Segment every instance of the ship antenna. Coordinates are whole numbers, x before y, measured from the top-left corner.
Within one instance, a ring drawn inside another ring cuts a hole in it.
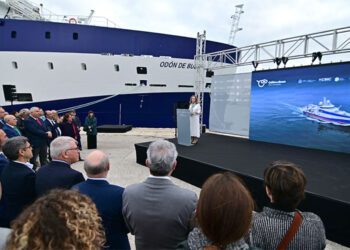
[[[242,4],[240,4],[235,6],[235,14],[231,16],[232,22],[231,29],[229,37],[228,44],[232,45],[234,44],[234,40],[237,32],[241,31],[243,29],[238,27],[241,14],[242,14],[245,12],[242,10],[244,5]]]

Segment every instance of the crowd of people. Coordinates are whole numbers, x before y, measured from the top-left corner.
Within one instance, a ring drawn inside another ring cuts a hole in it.
[[[40,159],[41,167],[36,169],[29,163],[35,154],[40,157],[40,150],[35,148],[41,143],[31,140],[33,133],[27,126],[40,125],[36,119],[40,119],[41,113],[36,108],[32,108],[28,117],[21,121],[24,127],[15,137],[7,138],[5,129],[0,129],[0,144],[2,148],[0,155],[0,227],[0,242],[2,233],[6,235],[6,242],[2,242],[6,249],[131,249],[127,233],[135,234],[135,244],[137,249],[202,249],[210,250],[218,249],[324,249],[326,245],[325,229],[320,218],[313,213],[301,212],[297,208],[304,197],[306,178],[301,168],[294,163],[283,161],[277,161],[268,166],[264,173],[264,185],[270,204],[263,208],[262,212],[254,212],[254,201],[248,189],[240,178],[229,172],[217,173],[208,178],[203,185],[199,198],[194,192],[175,185],[170,178],[177,165],[177,150],[173,143],[160,139],[151,143],[147,151],[146,165],[149,169],[150,174],[144,182],[130,185],[125,188],[111,184],[106,180],[111,167],[108,156],[100,150],[94,150],[85,157],[84,164],[87,179],[79,172],[71,168],[71,164],[79,161],[80,144],[72,126],[57,126],[49,120],[55,120],[55,111],[45,115],[54,128],[60,128],[60,132],[69,129],[73,136],[58,135],[54,138],[52,130],[39,133],[49,141],[50,160],[46,158]],[[73,124],[73,115],[65,115],[64,122]],[[4,125],[13,122],[13,118],[5,116]],[[94,116],[89,115],[89,124],[94,124]],[[28,122],[29,116],[33,121]]]

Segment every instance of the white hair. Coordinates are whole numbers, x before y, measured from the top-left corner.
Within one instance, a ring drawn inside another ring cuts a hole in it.
[[[77,144],[77,141],[71,137],[65,136],[59,136],[51,142],[50,147],[50,155],[52,159],[58,159],[59,157],[62,153],[63,152],[71,148],[70,142]]]
[[[41,110],[40,109],[39,107],[34,107],[36,106],[30,108],[30,113],[32,113],[37,109]]]
[[[147,159],[149,163],[149,166],[151,173],[161,176],[164,176],[168,174],[172,169],[173,165],[175,162],[178,154],[176,148],[174,144],[168,141],[161,139],[160,139],[151,143],[147,151]]]

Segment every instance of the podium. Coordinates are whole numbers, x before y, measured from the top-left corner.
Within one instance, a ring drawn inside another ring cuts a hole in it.
[[[181,145],[188,146],[192,146],[191,142],[190,129],[190,111],[187,109],[178,109],[176,110],[177,118],[177,134],[178,144]]]

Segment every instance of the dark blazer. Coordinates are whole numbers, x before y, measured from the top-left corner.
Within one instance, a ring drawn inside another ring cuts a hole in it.
[[[28,167],[23,164],[11,161],[10,161],[8,166],[4,168],[1,175],[2,193],[5,204],[4,211],[0,214],[1,220],[1,226],[8,227],[10,222],[14,219],[23,211],[25,207],[31,204],[34,200],[36,196],[35,191],[35,172]]]
[[[71,168],[69,164],[62,161],[53,160],[49,163],[38,170],[35,184],[35,188],[38,196],[42,195],[51,190],[57,188],[70,189],[74,185],[84,181],[85,179],[81,173]]]
[[[36,148],[47,144],[47,141],[48,137],[46,132],[48,131],[43,121],[41,120],[42,125],[39,125],[39,124],[33,117],[29,116],[24,122],[25,127],[26,131],[26,135],[32,145],[32,146],[36,147]]]
[[[3,170],[9,163],[9,162],[5,155],[1,152],[0,153],[0,186],[1,184],[1,174]],[[0,217],[1,219],[1,214],[5,213],[4,208],[5,210],[5,204],[4,199],[1,199],[0,197]],[[0,222],[0,227],[1,227],[3,223]]]
[[[80,136],[79,131],[75,123],[74,122],[70,123],[66,122],[62,122],[60,125],[60,126],[62,133],[63,136],[68,136],[73,138],[77,140],[80,140]]]
[[[57,122],[53,121],[53,124],[47,119],[46,118],[44,122],[46,127],[49,132],[50,130],[52,134],[52,138],[49,138],[48,141],[50,144],[52,140],[53,140],[59,136],[58,127],[59,126]]]
[[[25,127],[24,122],[25,120],[19,117],[18,119],[17,117],[17,125],[16,125],[17,127],[20,131],[23,136],[26,136],[25,131]]]
[[[6,134],[8,138],[17,137],[15,136],[19,136],[22,135],[18,133],[15,129],[10,126],[6,124],[5,124],[2,129],[3,129],[3,130]]]
[[[3,170],[9,163],[9,162],[5,155],[1,152],[0,153],[0,177],[1,179],[1,174]]]
[[[95,203],[100,215],[102,218],[103,225],[105,229],[106,237],[106,249],[130,249],[129,241],[127,236],[128,230],[125,224],[122,213],[122,197],[124,190],[124,188],[114,185],[109,184],[106,180],[93,180],[89,179],[84,182],[77,184],[72,188],[78,190],[82,193],[88,195]]]

